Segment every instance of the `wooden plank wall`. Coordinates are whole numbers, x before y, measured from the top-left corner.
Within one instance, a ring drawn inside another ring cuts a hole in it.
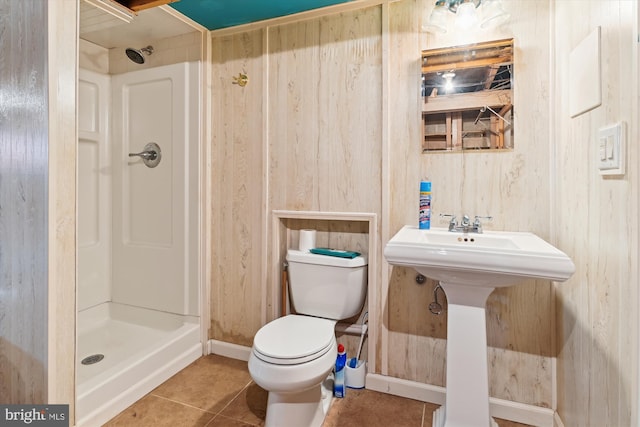
[[[261,268],[265,254],[262,241],[265,226],[264,209],[264,190],[265,172],[263,166],[263,157],[266,153],[266,139],[263,129],[263,122],[266,118],[263,109],[263,77],[266,58],[262,56],[263,36],[261,30],[213,40],[213,64],[214,62],[212,85],[213,108],[212,175],[212,243],[211,324],[210,338],[242,345],[251,345],[253,336],[262,324],[263,296],[266,281]],[[237,76],[241,71],[249,75],[249,84],[243,88],[233,83],[232,76]]]
[[[3,90],[0,117],[0,154],[3,164],[0,173],[0,272],[0,401],[9,404],[34,404],[53,403],[70,405],[70,424],[74,422],[75,310],[75,102],[77,34],[75,26],[68,24],[77,14],[78,3],[72,0],[49,3],[33,0],[18,2],[3,0],[0,4],[0,78]]]
[[[554,138],[556,142],[557,185],[555,217],[560,246],[575,256],[576,272],[568,282],[557,286],[558,338],[558,411],[566,426],[623,426],[638,425],[637,385],[638,353],[638,221],[639,158],[638,137],[638,3],[620,0],[591,2],[569,1],[555,2],[554,24],[555,60],[554,74],[556,91]],[[601,27],[602,106],[575,118],[569,116],[569,81],[576,77],[569,74],[569,54],[597,26]],[[597,130],[620,121],[626,122],[627,149],[625,177],[603,178],[598,171]]]
[[[4,165],[0,169],[0,257],[0,354],[0,401],[8,404],[45,403],[47,396],[47,259],[48,137],[47,99],[48,95],[47,66],[47,31],[26,31],[30,24],[46,29],[48,7],[45,3],[37,1],[14,2],[5,0],[0,3],[0,26],[3,30],[0,40],[0,79],[3,88],[0,141],[0,156]]]
[[[72,21],[77,23],[79,6],[76,0],[63,0],[48,3],[48,67],[49,89],[48,95],[49,133],[48,159],[49,163],[48,236],[49,249],[48,266],[48,305],[47,402],[53,404],[69,404],[69,425],[74,425],[75,420],[76,292],[76,161],[77,137],[76,96],[78,61],[78,42],[77,25],[69,25]]]
[[[250,346],[254,335],[268,315],[262,291],[267,285],[266,262],[266,235],[270,221],[269,212],[274,209],[295,210],[380,212],[380,192],[379,98],[365,109],[360,108],[370,91],[380,92],[380,10],[375,8],[352,16],[334,16],[214,39],[213,118],[213,205],[213,233],[212,326],[211,337]],[[249,84],[244,87],[233,84],[232,77],[241,72],[249,74]],[[240,317],[236,313],[244,307],[254,307]],[[354,24],[347,28],[343,25],[344,19],[350,19]]]
[[[212,338],[249,346],[257,329],[274,315],[266,297],[278,287],[263,272],[272,209],[374,212],[393,234],[402,224],[415,222],[417,207],[417,186],[420,179],[429,176],[434,182],[434,213],[494,214],[490,228],[528,229],[548,238],[548,149],[547,127],[548,99],[525,83],[516,89],[515,98],[534,97],[519,113],[537,117],[516,125],[516,151],[496,154],[420,155],[419,100],[420,53],[423,48],[462,43],[455,35],[434,41],[419,32],[422,10],[428,3],[407,0],[389,4],[388,18],[384,18],[380,6],[229,35],[214,36],[213,123],[213,219]],[[548,407],[552,406],[551,373],[553,309],[551,283],[531,283],[525,286],[496,292],[489,302],[489,332],[492,396]],[[414,273],[394,267],[390,281],[377,290],[383,303],[375,312],[379,340],[375,344],[378,373],[435,385],[444,385],[446,319],[431,315],[426,309],[431,300],[433,283],[420,287],[413,282]],[[548,4],[522,1],[511,29],[482,36],[487,40],[517,36],[516,55],[528,59],[517,64],[516,75],[548,84],[546,49],[548,43]],[[382,187],[382,149],[390,152],[389,189]],[[246,71],[251,82],[244,89],[232,83],[232,76]],[[383,108],[389,110],[389,139],[382,134]],[[388,61],[383,64],[383,37],[389,37]],[[383,86],[388,84],[389,104],[383,107]],[[521,208],[524,202],[535,206],[536,216]],[[389,206],[382,206],[382,192],[389,191]],[[383,19],[389,20],[389,34],[382,35]],[[389,67],[388,81],[382,81],[383,67]],[[528,16],[547,17],[532,23]],[[379,247],[389,238],[380,234]]]
[[[568,55],[569,41],[562,42],[562,54],[552,59],[552,44],[565,35],[565,23],[573,20],[570,6],[562,6],[563,18],[554,23],[550,2],[522,0],[503,2],[512,17],[507,25],[488,32],[454,31],[438,36],[420,32],[422,16],[433,8],[432,0],[403,0],[291,23],[277,23],[264,28],[213,33],[213,215],[212,329],[209,337],[249,346],[257,329],[273,316],[272,295],[280,285],[269,281],[270,213],[272,209],[373,212],[380,216],[379,248],[403,225],[416,222],[418,182],[425,177],[433,182],[434,226],[447,226],[437,218],[440,213],[493,215],[486,229],[528,230],[556,243],[579,263],[589,259],[592,266],[588,272],[579,272],[581,291],[563,292],[558,314],[563,326],[556,327],[556,288],[549,282],[532,280],[520,286],[495,291],[487,306],[491,396],[546,408],[556,408],[554,369],[557,352],[565,352],[560,393],[567,414],[589,404],[584,400],[596,384],[571,380],[584,372],[605,369],[619,360],[623,371],[632,369],[634,337],[623,342],[618,323],[597,321],[591,312],[578,315],[587,326],[577,341],[586,347],[595,328],[603,339],[601,352],[587,364],[584,353],[572,339],[569,321],[579,305],[596,297],[587,297],[594,276],[605,283],[612,266],[623,284],[631,279],[630,267],[623,267],[622,253],[612,253],[612,261],[600,266],[592,241],[571,240],[591,224],[585,212],[573,219],[570,212],[583,209],[585,190],[595,179],[595,169],[577,174],[575,183],[561,177],[586,167],[585,151],[573,154],[568,148],[569,133],[578,130],[563,117],[561,134],[555,133],[556,92],[567,77],[550,73],[554,59],[560,66]],[[515,149],[500,153],[420,153],[420,50],[514,37],[515,43],[515,84],[514,93]],[[381,267],[377,292],[381,305],[369,308],[377,327],[373,332],[377,373],[438,386],[444,385],[446,319],[428,313],[434,284],[416,285],[413,271],[385,266],[381,248],[375,255]],[[604,181],[616,201],[627,198],[622,213],[637,205],[637,196],[622,188],[624,181]],[[622,294],[602,288],[597,300],[633,301],[635,294],[627,288]],[[597,395],[621,412],[628,407],[617,401],[616,382]],[[621,239],[638,229],[621,219],[607,228]],[[599,16],[598,7],[630,7],[626,1],[592,2],[593,16]],[[621,305],[615,301],[599,306],[599,314],[608,320]],[[567,147],[566,162],[558,171],[553,161],[557,146]],[[247,71],[251,83],[243,89],[232,83],[232,76]],[[568,415],[568,425],[598,425],[582,419]],[[630,65],[619,56],[612,63],[611,70]],[[595,201],[589,206],[601,215],[600,228],[606,223],[604,208],[595,208]],[[606,349],[611,347],[625,357],[612,359]],[[622,21],[622,13],[615,12],[607,22]],[[612,32],[611,47],[618,48],[616,33]],[[614,105],[622,92],[610,92]],[[587,141],[573,142],[574,150]]]
[[[512,15],[509,24],[490,32],[454,31],[436,35],[419,33],[424,8],[430,12],[430,2],[401,1],[390,5],[390,107],[391,115],[390,166],[391,182],[389,211],[391,235],[405,223],[415,223],[418,180],[428,178],[433,182],[433,226],[447,227],[447,220],[438,218],[439,214],[493,215],[493,220],[485,223],[487,230],[527,230],[549,239],[549,142],[548,133],[549,107],[548,88],[551,82],[548,75],[549,9],[545,2],[516,1],[505,4]],[[419,67],[420,50],[507,38],[515,38],[515,147],[513,151],[486,153],[473,152],[420,154],[420,128],[416,125],[419,115],[415,105],[420,102]],[[529,281],[523,285],[494,291],[487,304],[488,353],[491,396],[543,407],[553,407],[552,371],[554,319],[552,286],[549,282]],[[393,267],[389,282],[388,305],[389,342],[388,375],[441,386],[445,386],[446,320],[427,311],[435,283],[429,280],[423,287],[415,284],[415,272]]]
[[[17,404],[34,404],[53,403],[70,404],[71,423],[73,419],[75,346],[75,249],[75,136],[76,32],[74,26],[68,26],[69,17],[76,17],[77,3],[70,1],[49,4],[32,0],[22,2],[0,1],[0,77],[3,89],[2,111],[0,115],[0,155],[4,164],[0,171],[0,263],[0,361],[0,402]],[[65,22],[67,30],[55,31],[61,22]]]
[[[257,329],[273,315],[263,292],[265,286],[269,295],[277,286],[262,271],[267,256],[263,239],[268,239],[269,213],[272,209],[373,212],[380,215],[392,235],[402,224],[415,222],[417,207],[417,185],[421,178],[429,177],[434,183],[434,213],[492,214],[495,218],[489,229],[527,229],[549,237],[548,99],[525,82],[515,89],[515,99],[533,98],[517,110],[523,117],[536,116],[516,123],[516,150],[505,153],[420,155],[419,100],[420,53],[423,48],[462,44],[455,34],[433,40],[418,31],[424,3],[405,0],[388,5],[389,34],[382,36],[382,6],[256,30],[214,37],[213,202],[213,221],[212,338],[249,346]],[[551,283],[531,282],[525,286],[497,291],[489,301],[489,327],[491,395],[550,408],[552,404],[553,311]],[[446,319],[431,315],[426,309],[432,298],[433,283],[420,287],[415,284],[413,272],[394,267],[389,282],[377,289],[384,303],[375,312],[379,341],[375,343],[378,373],[435,385],[444,385]],[[548,87],[548,4],[522,1],[510,29],[481,36],[488,40],[516,36],[516,75],[524,82],[534,80]],[[390,159],[389,206],[382,206],[382,146],[387,143]],[[389,135],[388,141],[382,136],[383,85],[388,85]],[[251,83],[244,88],[232,84],[232,76],[247,71]],[[382,39],[389,39],[388,63],[383,64]],[[389,66],[389,81],[382,82],[383,68]],[[534,207],[536,215],[521,207],[526,203]],[[380,248],[390,236],[380,236]],[[534,23],[527,16],[539,16]]]

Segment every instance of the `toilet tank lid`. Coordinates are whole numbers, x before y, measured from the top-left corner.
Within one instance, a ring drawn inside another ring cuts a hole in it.
[[[291,249],[287,251],[287,261],[321,265],[352,268],[353,267],[361,267],[367,265],[367,259],[365,255],[360,255],[354,258],[344,258],[317,254]]]

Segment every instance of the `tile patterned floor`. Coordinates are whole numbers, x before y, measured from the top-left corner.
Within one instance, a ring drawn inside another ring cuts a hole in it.
[[[210,355],[199,359],[108,422],[105,427],[197,427],[248,427],[264,425],[267,393],[252,381],[245,362],[214,355]],[[349,390],[346,399],[335,399],[322,427],[386,427],[390,426],[431,427],[432,413],[438,406],[422,402],[367,390]],[[498,420],[499,427],[528,427],[522,424]]]

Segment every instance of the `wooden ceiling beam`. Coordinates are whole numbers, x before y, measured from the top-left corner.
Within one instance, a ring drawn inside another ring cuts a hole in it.
[[[506,39],[490,42],[480,43],[471,45],[425,50],[422,51],[422,74],[449,70],[503,65],[513,62],[513,39]]]
[[[490,66],[497,66],[511,64],[513,60],[500,57],[501,58],[488,58],[477,60],[445,63],[429,66],[422,66],[422,73],[425,74],[443,71],[448,71],[464,69],[485,67]]]
[[[142,10],[167,4],[172,3],[179,0],[115,0],[119,3],[133,11],[138,12]]]
[[[487,69],[487,74],[485,78],[485,84],[484,89],[488,91],[491,87],[491,83],[492,84],[499,69],[499,66],[492,66]]]

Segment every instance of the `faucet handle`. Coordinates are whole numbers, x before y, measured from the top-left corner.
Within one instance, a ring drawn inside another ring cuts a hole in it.
[[[479,221],[482,219],[492,220],[494,218],[491,216],[480,216],[476,215],[474,220],[474,224],[478,225],[482,222]]]
[[[492,216],[477,216],[476,214],[473,226],[475,229],[477,233],[483,233],[483,228],[480,220],[482,219],[486,219],[491,220],[492,218]]]
[[[441,217],[450,217],[450,223],[456,224],[455,223],[456,219],[456,215],[452,214],[444,214],[442,213],[438,215]]]
[[[449,231],[453,231],[456,227],[457,226],[456,221],[456,216],[453,214],[442,214],[442,213],[438,216],[443,217],[450,217],[449,226]]]

